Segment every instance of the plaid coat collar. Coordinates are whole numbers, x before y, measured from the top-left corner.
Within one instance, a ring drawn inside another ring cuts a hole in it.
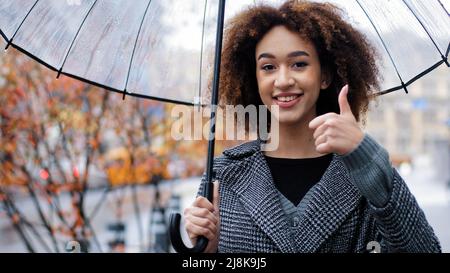
[[[292,232],[285,214],[264,155],[260,148],[261,140],[256,140],[224,151],[224,155],[234,160],[233,163],[219,170],[216,177],[234,192],[255,223],[268,235],[282,252],[315,252],[325,240],[331,236],[340,226],[346,218],[356,207],[360,201],[361,197],[356,187],[351,183],[347,169],[339,159],[339,156],[335,155],[320,181],[310,189],[301,202],[304,202],[298,207],[302,207],[299,226]]]

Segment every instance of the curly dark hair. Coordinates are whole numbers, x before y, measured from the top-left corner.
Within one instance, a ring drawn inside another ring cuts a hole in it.
[[[243,11],[228,21],[225,30],[222,56],[220,93],[219,97],[221,106],[226,104],[247,106],[252,105],[263,105],[259,95],[256,74],[256,67],[255,52],[257,44],[269,30],[276,26],[282,25],[299,34],[301,38],[312,42],[318,53],[322,69],[327,69],[333,79],[328,88],[320,92],[316,110],[318,115],[330,112],[339,113],[338,98],[338,93],[345,84],[349,84],[349,93],[348,97],[351,108],[357,120],[367,112],[370,98],[379,87],[379,74],[375,59],[377,55],[374,47],[370,45],[365,36],[342,19],[343,10],[329,3],[319,3],[292,0],[286,2],[279,8],[266,5],[256,5]]]

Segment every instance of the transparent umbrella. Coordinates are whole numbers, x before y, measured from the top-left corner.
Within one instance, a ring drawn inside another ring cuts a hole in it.
[[[190,105],[206,104],[217,105],[218,80],[222,39],[223,21],[244,8],[261,2],[278,5],[285,1],[277,0],[215,0],[133,0],[1,0],[0,5],[0,33],[7,44],[6,48],[14,47],[56,72],[55,76],[65,75],[126,95]],[[365,34],[381,55],[379,65],[384,79],[379,95],[402,89],[406,91],[410,84],[442,64],[449,66],[450,34],[449,0],[337,0],[319,1],[336,3],[346,12],[348,21]],[[181,216],[177,215],[172,218],[171,237],[176,251],[194,252],[203,250],[208,242],[203,237],[194,248],[188,248],[182,243],[178,228]],[[214,138],[210,137],[208,151],[206,176],[208,181],[204,194],[210,201],[214,144]],[[213,60],[214,66],[213,88],[210,102],[205,102],[207,81],[211,74]],[[214,135],[213,121],[209,132]],[[212,120],[216,116],[212,110]]]

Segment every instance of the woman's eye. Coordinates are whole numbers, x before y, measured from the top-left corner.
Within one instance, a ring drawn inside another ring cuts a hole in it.
[[[299,68],[306,67],[308,64],[304,62],[296,62],[294,65],[295,68]]]
[[[272,65],[264,65],[262,68],[262,70],[269,71],[274,69],[275,67]]]

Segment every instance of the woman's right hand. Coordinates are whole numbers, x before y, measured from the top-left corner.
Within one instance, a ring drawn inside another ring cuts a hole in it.
[[[217,252],[218,244],[220,223],[219,214],[219,202],[218,181],[214,182],[213,199],[213,204],[204,197],[200,196],[196,198],[191,207],[186,208],[184,212],[185,220],[185,226],[190,239],[193,245],[195,245],[199,236],[205,236],[209,241],[204,253],[212,253]]]

